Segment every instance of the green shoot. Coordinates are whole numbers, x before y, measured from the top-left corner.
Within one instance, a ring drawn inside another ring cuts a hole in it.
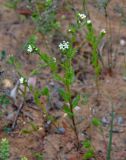
[[[9,160],[9,151],[10,147],[9,149],[9,143],[7,139],[5,138],[3,138],[0,143],[0,159],[3,160]]]
[[[112,107],[111,119],[111,123],[109,135],[109,142],[107,150],[107,155],[106,160],[111,160],[111,156],[112,146],[112,140],[113,134],[113,130],[114,116],[115,118],[114,114],[115,115]]]

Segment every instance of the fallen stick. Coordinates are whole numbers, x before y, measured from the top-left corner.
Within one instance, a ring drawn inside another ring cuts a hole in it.
[[[16,115],[13,123],[11,129],[14,130],[16,126],[17,122],[20,112],[22,112],[22,111],[24,104],[24,100],[20,105],[17,111],[17,114]]]

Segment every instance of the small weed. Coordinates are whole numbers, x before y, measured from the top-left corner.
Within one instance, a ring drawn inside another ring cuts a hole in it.
[[[95,79],[97,91],[97,94],[99,94],[99,77],[101,70],[101,65],[99,61],[100,57],[98,50],[99,46],[100,43],[104,36],[105,36],[106,32],[103,28],[103,31],[102,29],[99,35],[97,37],[95,34],[93,26],[91,20],[87,20],[86,27],[88,31],[86,37],[87,40],[92,47],[92,65],[94,69],[95,73]]]
[[[0,143],[0,159],[3,160],[9,160],[9,152],[10,148],[9,147],[9,143],[7,139],[5,138],[3,138]]]
[[[6,59],[6,56],[7,54],[5,50],[2,50],[0,53],[0,59],[1,61]]]
[[[12,9],[16,9],[17,8],[17,4],[21,1],[19,0],[8,0],[5,4],[5,6]]]
[[[88,103],[89,99],[89,97],[90,95],[85,93],[85,94],[82,95],[82,104],[85,105]]]
[[[28,158],[24,157],[22,157],[21,160],[28,160]]]
[[[1,95],[0,98],[0,104],[4,109],[9,103],[10,105],[10,101],[9,98],[5,95]]]
[[[83,160],[87,160],[94,157],[95,153],[94,155],[94,150],[91,144],[91,141],[89,140],[85,140],[83,143],[83,148],[86,149],[86,152],[83,157]]]
[[[37,152],[38,153],[33,153],[33,157],[34,156],[36,160],[44,160],[43,155],[42,154]]]

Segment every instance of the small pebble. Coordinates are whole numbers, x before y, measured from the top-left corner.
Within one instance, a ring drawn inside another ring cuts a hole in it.
[[[124,39],[120,39],[120,44],[121,46],[125,46],[126,45],[126,41]]]
[[[110,123],[108,119],[106,117],[102,117],[102,121],[103,125],[106,125]]]
[[[106,80],[106,83],[110,83],[110,80]]]
[[[47,120],[47,124],[50,125],[51,123],[50,119],[48,122]]]
[[[122,129],[115,128],[111,131],[114,133],[123,133],[125,131]]]
[[[118,125],[119,125],[123,124],[124,120],[123,121],[123,117],[119,116],[121,117],[117,117],[117,121]]]
[[[11,88],[13,85],[11,80],[9,79],[5,79],[2,81],[4,88]]]
[[[65,133],[65,129],[63,128],[57,128],[55,132],[55,133],[60,134],[64,134]]]
[[[55,84],[52,80],[49,84],[54,87],[55,85]]]
[[[45,124],[45,129],[48,130],[49,129],[51,125],[51,121],[50,120],[46,122],[48,123]]]
[[[123,77],[123,80],[126,81],[126,77]]]
[[[77,105],[74,109],[77,111],[81,110],[80,109],[79,105],[78,107]]]

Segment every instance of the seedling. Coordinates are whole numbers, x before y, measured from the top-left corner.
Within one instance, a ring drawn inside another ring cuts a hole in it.
[[[9,143],[7,139],[5,138],[3,138],[0,143],[0,159],[3,160],[9,160],[9,151],[10,147],[9,149]]]
[[[17,4],[21,1],[19,0],[8,0],[5,4],[5,6],[12,9],[16,9],[17,8]]]
[[[5,50],[2,50],[0,53],[0,60],[2,61],[6,59],[6,56],[7,54]]]
[[[0,105],[5,108],[9,103],[10,105],[10,101],[9,98],[5,95],[1,95],[0,98]]]
[[[87,40],[91,46],[92,48],[92,65],[94,69],[95,73],[95,79],[97,91],[98,96],[99,94],[99,77],[101,70],[101,65],[99,61],[99,60],[101,57],[98,51],[99,45],[104,36],[105,36],[106,32],[103,28],[103,31],[102,29],[99,35],[97,37],[94,30],[93,25],[91,21],[92,20],[87,20],[86,25],[87,31],[88,31],[86,36]]]
[[[41,153],[37,152],[35,153],[33,153],[33,155],[36,159],[37,160],[44,160],[43,155]]]
[[[35,3],[34,8],[35,8],[33,13],[32,15],[32,19],[36,26],[37,31],[45,35],[49,33],[54,30],[58,29],[60,26],[59,22],[56,19],[56,12],[55,3],[54,5],[52,0],[46,1],[48,0],[43,0],[46,2],[40,2],[36,3],[38,2]],[[32,7],[33,9],[33,6],[31,6]]]
[[[86,152],[83,157],[83,160],[87,160],[91,158],[94,158],[95,157],[94,150],[92,146],[91,141],[87,139],[87,141],[86,139],[83,143],[83,148],[86,149]]]
[[[29,160],[25,157],[22,157],[21,160]]]

